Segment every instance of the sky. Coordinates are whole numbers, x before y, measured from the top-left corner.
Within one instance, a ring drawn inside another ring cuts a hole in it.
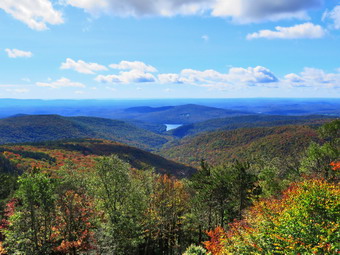
[[[340,0],[148,0],[0,0],[0,98],[47,99],[182,98],[241,98],[264,97],[333,97],[340,98]]]

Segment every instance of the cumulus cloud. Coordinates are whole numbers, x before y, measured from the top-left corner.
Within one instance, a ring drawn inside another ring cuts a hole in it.
[[[56,88],[71,87],[77,87],[82,88],[86,87],[85,85],[79,82],[73,82],[67,78],[62,77],[62,78],[53,82],[37,82],[36,85],[40,87],[48,87],[56,89]]]
[[[112,68],[120,70],[117,74],[103,75],[99,75],[94,79],[98,82],[112,84],[126,84],[149,83],[166,85],[170,84],[199,86],[214,89],[237,88],[253,86],[277,88],[280,87],[304,87],[327,88],[340,88],[340,68],[338,73],[328,73],[320,69],[310,68],[305,68],[300,74],[290,73],[280,78],[275,75],[271,70],[265,67],[261,66],[242,68],[244,67],[231,67],[227,72],[221,72],[211,69],[201,71],[193,69],[184,69],[177,73],[162,73],[155,75],[150,72],[157,72],[155,67],[137,61],[133,62],[123,61],[118,64],[113,64]]]
[[[326,11],[323,15],[323,20],[327,19],[331,19],[333,22],[333,27],[336,29],[340,29],[340,5],[339,5],[334,8],[334,9],[330,11]]]
[[[158,81],[162,84],[175,83],[173,84],[178,83],[178,84],[183,83],[181,80],[180,75],[173,73],[170,73],[166,74],[159,74],[158,77]]]
[[[277,20],[287,18],[307,18],[306,11],[310,9],[319,7],[323,5],[323,0],[274,0],[276,1],[270,0],[217,0],[213,6],[212,15],[217,16],[228,17],[232,17],[233,20],[240,23],[257,22],[267,20]]]
[[[68,58],[67,57],[66,62],[62,63],[60,68],[63,69],[72,69],[80,73],[89,74],[95,74],[95,71],[105,71],[109,69],[104,66],[96,63],[88,63],[81,60],[75,61],[72,59]]]
[[[33,56],[32,52],[28,51],[24,51],[16,49],[5,49],[5,50],[10,58],[17,58],[22,57],[29,58]]]
[[[290,27],[283,27],[279,26],[275,27],[276,31],[268,30],[261,30],[258,32],[246,35],[248,40],[261,38],[274,39],[278,38],[279,39],[293,39],[306,38],[310,39],[321,38],[325,36],[326,32],[320,25],[315,25],[309,22],[307,23],[301,24]]]
[[[201,13],[209,7],[214,0],[160,0],[156,1],[152,0],[123,0],[125,1],[117,0],[64,0],[64,3],[76,7],[81,8],[90,13],[96,15],[104,13],[122,16],[173,16],[179,14],[184,14],[184,15]]]
[[[59,0],[58,3],[67,6],[67,5],[82,9],[91,14],[97,16],[102,14],[106,14],[126,17],[127,16],[139,17],[148,16],[156,16],[169,17],[177,15],[198,15],[207,14],[218,17],[225,17],[230,18],[234,21],[241,23],[258,22],[270,20],[275,20],[291,18],[295,18],[304,19],[308,18],[307,11],[322,6],[324,0],[249,0],[146,0]],[[38,30],[43,30],[48,29],[48,24],[53,25],[60,24],[64,22],[61,11],[55,10],[51,0],[0,0],[0,7],[15,18],[23,22],[33,29]]]
[[[155,82],[156,80],[155,76],[150,73],[146,73],[136,69],[133,70],[125,72],[120,72],[119,74],[107,75],[99,75],[94,79],[98,82],[105,83],[118,83],[125,84],[138,83]]]
[[[221,73],[214,70],[207,70],[201,71],[190,69],[185,69],[180,72],[180,74],[162,74],[158,75],[159,82],[164,84],[171,83],[182,83],[201,86],[233,86],[244,85],[249,86],[258,85],[273,84],[279,81],[274,74],[270,70],[266,68],[261,66],[256,67],[240,68],[241,67],[235,68],[237,67],[230,68],[227,73]]]
[[[10,0],[0,0],[0,9],[2,9],[7,13],[11,15],[16,19],[28,25],[31,29],[38,30],[44,30],[48,29],[47,24],[55,25],[63,23],[63,18],[61,12],[54,9],[52,3],[48,0],[14,0],[16,1]]]
[[[286,18],[307,18],[306,11],[310,9],[320,7],[324,0],[265,0],[178,0],[160,0],[156,1],[152,0],[69,0],[63,0],[64,4],[83,9],[91,14],[98,15],[102,13],[123,16],[163,16],[186,15],[199,15],[205,13],[211,13],[211,15],[221,17],[230,17],[235,21],[243,23],[263,21],[266,20],[276,20]]]
[[[293,87],[305,87],[328,88],[340,88],[340,73],[327,73],[323,70],[314,68],[310,68],[306,67],[302,73],[298,74],[293,74],[295,73],[287,74],[284,78],[283,83],[287,84]]]
[[[157,72],[157,69],[154,67],[150,65],[148,65],[140,61],[121,61],[121,62],[117,64],[112,64],[108,66],[113,69],[126,70],[137,70],[143,72]]]

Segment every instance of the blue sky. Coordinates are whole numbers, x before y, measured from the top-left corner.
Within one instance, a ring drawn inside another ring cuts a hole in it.
[[[45,99],[68,98],[230,98],[255,97],[340,97],[340,1],[306,0],[161,0],[58,0],[0,0],[0,63],[1,67],[0,98],[41,98]]]

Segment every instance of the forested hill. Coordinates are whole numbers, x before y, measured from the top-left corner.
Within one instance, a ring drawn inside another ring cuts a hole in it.
[[[307,148],[311,141],[318,141],[319,138],[315,129],[309,126],[299,125],[291,125],[287,126],[254,128],[249,128],[225,131],[219,131],[203,133],[196,136],[184,138],[171,143],[161,150],[160,154],[166,157],[180,162],[198,166],[203,158],[213,165],[226,163],[236,159],[255,157],[260,156],[281,157],[297,156]]]
[[[81,138],[95,138],[106,139],[124,143],[133,146],[149,150],[160,147],[168,141],[167,137],[142,129],[122,121],[91,117],[64,117],[57,115],[21,115],[4,119],[0,119],[0,144],[13,143],[35,142],[66,139]]]
[[[200,105],[192,104],[188,104],[184,105],[163,107],[135,107],[126,109],[119,114],[114,117],[118,118],[119,117],[123,119],[133,119],[142,121],[146,122],[164,124],[182,124],[193,123],[215,118],[235,116],[251,114],[251,113],[246,111],[230,110]]]
[[[209,131],[224,130],[232,130],[240,128],[267,127],[271,127],[284,125],[301,124],[320,124],[325,122],[330,121],[331,117],[323,115],[296,116],[271,115],[249,115],[245,116],[239,116],[224,118],[211,119],[206,121],[190,124],[184,125],[168,132],[168,134],[181,138],[190,135],[194,135],[200,133]]]
[[[67,161],[72,162],[78,167],[91,167],[95,158],[99,156],[107,156],[114,154],[128,163],[133,167],[137,169],[147,169],[154,168],[159,173],[172,175],[180,178],[192,176],[196,169],[164,158],[146,151],[123,144],[111,141],[98,139],[74,139],[76,140],[55,141],[27,144],[5,145],[0,147],[0,156],[2,152],[7,158],[11,159],[12,164],[5,158],[0,158],[0,172],[11,172],[15,162],[24,169],[33,166],[43,168],[59,167]]]

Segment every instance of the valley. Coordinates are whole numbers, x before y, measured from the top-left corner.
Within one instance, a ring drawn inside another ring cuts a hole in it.
[[[281,217],[285,212],[274,208],[291,198],[301,202],[319,198],[314,192],[330,192],[324,199],[335,205],[339,193],[330,186],[339,180],[339,117],[332,108],[324,114],[297,115],[289,110],[281,115],[258,113],[246,110],[226,109],[202,105],[186,104],[176,106],[135,106],[113,111],[118,119],[89,116],[65,116],[54,114],[27,114],[19,113],[0,119],[0,175],[2,184],[0,192],[0,254],[12,254],[17,251],[27,251],[27,247],[33,247],[42,254],[54,254],[51,249],[67,255],[72,249],[78,254],[97,251],[112,252],[119,254],[186,254],[185,250],[213,251],[216,242],[223,249],[239,250],[239,246],[244,244],[238,238],[249,238],[249,232],[234,234],[240,227],[237,220],[250,221],[258,239],[267,230],[253,218],[262,217],[265,223],[275,219],[258,213],[256,208],[278,210],[270,217]],[[316,202],[310,207],[292,203],[286,210],[301,210],[315,214],[319,208],[336,211]],[[17,242],[34,232],[39,240],[39,245],[20,246]],[[335,216],[318,224],[317,233],[330,228],[327,224],[334,225]],[[106,236],[112,235],[123,238],[111,245]],[[231,245],[226,247],[223,240],[226,234],[231,236]],[[291,226],[281,223],[276,228],[285,230]],[[291,191],[295,188],[300,191],[301,197]],[[72,235],[65,234],[68,228],[72,229]],[[34,224],[30,212],[33,207],[34,213]],[[274,232],[269,237],[275,239],[278,233]],[[46,228],[52,234],[44,236]],[[299,250],[309,250],[304,245]],[[318,240],[317,245],[323,244],[323,240]],[[252,249],[246,246],[247,252]]]

